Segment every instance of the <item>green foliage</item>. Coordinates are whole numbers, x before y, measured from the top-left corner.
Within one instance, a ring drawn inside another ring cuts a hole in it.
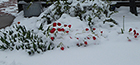
[[[105,24],[105,22],[111,22],[117,25],[119,24],[117,23],[116,22],[116,21],[111,18],[107,19],[106,18],[104,22],[103,20],[103,24]]]
[[[121,34],[124,34],[124,31],[121,27]]]
[[[6,50],[8,49],[12,51],[13,50],[21,50],[19,49],[24,50],[30,55],[34,55],[32,54],[44,52],[48,50],[52,50],[49,48],[48,49],[48,44],[50,48],[51,46],[52,48],[52,44],[51,43],[49,44],[47,40],[48,39],[44,40],[42,40],[44,39],[40,36],[34,33],[34,30],[28,30],[24,27],[26,26],[17,25],[13,26],[13,30],[8,30],[4,32],[0,32],[4,35],[2,36],[0,36],[0,41],[3,43],[0,45],[0,49],[2,50]]]

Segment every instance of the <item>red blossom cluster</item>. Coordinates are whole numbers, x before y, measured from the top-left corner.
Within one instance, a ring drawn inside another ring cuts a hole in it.
[[[88,45],[88,42],[84,40],[83,41],[85,42],[81,43],[78,42],[76,45],[79,47],[83,45],[85,46]],[[96,40],[97,39],[96,36],[88,36],[85,38],[83,39],[86,39],[91,40],[89,39]],[[85,28],[85,31],[89,31],[90,29],[89,28]],[[91,29],[94,31],[97,29],[95,28]],[[80,40],[78,39],[80,38],[76,37],[77,40]],[[104,31],[101,31],[101,35],[103,32]],[[72,37],[69,38],[72,39]]]
[[[50,34],[54,34],[60,32],[69,33],[69,29],[68,31],[65,27],[70,28],[72,27],[72,25],[64,24],[57,22],[59,23],[54,22],[52,25],[52,27],[50,27],[49,32]],[[82,43],[77,42],[79,43],[75,44],[79,47],[83,45],[86,46],[89,44],[87,40],[96,40],[97,39],[96,36],[89,36],[85,37]],[[63,46],[61,46],[60,49],[63,50],[66,48]],[[85,28],[85,31],[90,31],[90,29],[89,28]],[[50,37],[51,40],[54,41],[55,37]],[[75,38],[80,41],[80,38],[76,37]],[[94,31],[97,29],[95,28],[91,29]],[[103,32],[104,31],[99,32],[102,34]],[[70,35],[70,39],[74,39],[71,37]]]
[[[64,24],[64,25],[63,27],[62,24],[58,22],[58,23],[55,22],[51,25],[54,27],[50,29],[50,33],[53,34],[57,31],[59,32],[63,32],[68,34],[69,32],[69,31],[64,29],[64,27],[67,27],[68,25],[68,28],[71,28],[71,25]],[[54,37],[51,37],[52,42],[54,39]],[[56,28],[56,26],[61,26],[60,28]]]
[[[62,24],[58,22],[59,23],[54,22],[53,24],[53,28],[54,27],[58,26],[56,25],[61,26]],[[64,28],[65,27],[69,26],[67,27],[71,28],[71,25],[64,24]]]
[[[137,38],[139,35],[140,34],[135,31],[137,30],[133,30],[134,38]],[[130,33],[132,30],[132,28],[130,28],[129,31]]]
[[[84,46],[88,45],[88,42],[86,41],[83,42],[85,43],[77,43],[76,45],[79,47],[83,45],[86,45]],[[96,37],[94,36],[91,38],[94,40],[96,40]],[[89,39],[90,41],[90,37],[86,37],[86,38],[83,39]],[[78,39],[80,38],[76,37],[77,40],[80,40]],[[72,39],[71,36],[70,38]]]
[[[130,32],[128,33],[132,32],[134,37],[134,38],[138,38],[139,34],[134,28],[134,30],[131,28],[130,27],[128,32]],[[131,42],[131,38],[130,40],[129,37],[127,37],[129,42]]]
[[[60,33],[60,31],[64,32],[69,33],[69,31],[65,31],[65,29],[63,28],[57,28],[57,32],[58,30]],[[59,23],[54,22],[56,23],[53,23],[53,27],[56,27],[58,25],[59,26],[63,25],[62,24],[58,22]],[[54,33],[56,30],[55,28],[52,28],[50,31],[50,33]],[[67,27],[67,25],[70,29],[71,27],[71,25],[68,25],[64,24],[64,27]]]

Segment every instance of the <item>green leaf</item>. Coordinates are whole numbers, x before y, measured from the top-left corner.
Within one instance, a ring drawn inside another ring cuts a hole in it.
[[[21,36],[18,32],[18,37],[20,37]]]
[[[9,35],[12,35],[14,32],[13,31],[9,31]]]
[[[121,29],[121,33],[124,34],[124,32],[122,28]]]
[[[16,49],[19,50],[20,48],[20,46],[16,46]]]

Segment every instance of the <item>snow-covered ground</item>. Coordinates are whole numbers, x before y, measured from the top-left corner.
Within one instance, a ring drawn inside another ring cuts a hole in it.
[[[129,32],[128,34],[128,30],[131,26],[132,29],[136,29],[139,33],[140,29],[140,25],[139,27],[140,21],[140,16],[135,16],[129,12],[129,8],[127,7],[122,7],[117,10],[120,11],[112,16],[119,24],[120,25],[113,28],[111,28],[104,26],[105,27],[100,27],[104,32],[103,36],[104,35],[108,37],[101,37],[100,40],[100,44],[98,45],[90,45],[86,47],[76,47],[68,48],[63,51],[59,49],[55,49],[51,51],[48,51],[42,54],[35,54],[34,56],[30,56],[23,51],[0,51],[0,65],[140,65],[140,43],[140,37],[138,36],[139,37],[135,39]],[[27,18],[23,18],[22,13],[18,15],[14,22],[15,23],[19,21],[22,23],[20,24],[29,24],[26,26],[32,26],[31,23],[38,17]],[[123,16],[125,16],[125,33],[123,34],[117,34],[122,31],[121,30],[123,21]],[[73,18],[72,22],[73,21],[77,20],[76,18],[70,17],[66,15],[63,16],[67,16],[69,20],[70,19]],[[131,42],[130,43],[127,38],[128,36],[131,40]],[[79,25],[84,24],[82,23],[80,24],[71,24],[74,25]],[[59,21],[64,21],[60,19]]]
[[[11,51],[5,50],[7,51],[0,51],[0,65],[140,65],[140,36],[134,39],[133,32],[128,33],[129,28],[135,29],[139,34],[140,30],[140,25],[139,27],[140,21],[140,14],[139,16],[135,16],[129,12],[129,7],[121,7],[117,9],[119,11],[111,16],[120,24],[118,26],[114,26],[113,28],[108,27],[108,25],[106,24],[102,24],[102,22],[95,25],[95,27],[97,31],[97,33],[100,33],[100,31],[103,31],[103,34],[98,36],[97,41],[93,41],[87,40],[89,43],[89,45],[85,47],[81,47],[73,46],[69,48],[64,49],[63,51],[58,48],[55,49],[50,51],[47,51],[41,54],[36,54],[32,56],[30,56],[24,51],[16,51],[18,50]],[[69,45],[73,45],[74,42],[76,42],[76,40],[68,40],[69,36],[74,37],[78,30],[78,33],[83,31],[86,28],[88,28],[88,25],[78,19],[79,18],[73,17],[68,16],[70,15],[64,14],[63,15],[59,20],[55,21],[58,22],[70,24],[72,25],[72,26],[70,34],[65,36],[64,38],[61,42],[65,43]],[[40,17],[24,18],[23,16],[23,12],[20,12],[17,16],[12,25],[17,24],[15,23],[20,22],[21,25],[26,25],[27,28],[35,29],[32,27],[34,27],[38,26],[38,22],[36,22],[41,16]],[[87,34],[82,33],[80,36],[80,34],[76,36],[79,37],[79,38],[91,34],[91,32],[89,31],[85,33]],[[122,27],[123,29],[123,18],[125,22],[125,29],[124,34],[120,34],[121,30]],[[53,42],[60,42],[60,40],[57,40]],[[128,37],[130,40],[132,41],[128,41]],[[78,22],[78,23],[75,22],[79,21]]]

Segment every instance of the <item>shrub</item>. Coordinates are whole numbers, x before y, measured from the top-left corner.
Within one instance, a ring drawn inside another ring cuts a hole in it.
[[[34,55],[32,54],[44,52],[48,50],[49,50],[53,49],[51,47],[51,43],[48,42],[47,39],[45,40],[42,39],[44,38],[34,33],[34,30],[28,30],[24,27],[26,26],[16,25],[14,25],[13,28],[12,28],[9,30],[2,31],[0,32],[4,35],[0,36],[0,42],[1,40],[2,44],[0,44],[0,49],[2,50],[6,50],[8,49],[12,51],[13,50],[20,50],[20,49],[24,50],[30,54],[28,55]]]
[[[87,22],[88,25],[92,28],[95,23],[100,21],[104,22],[102,23],[105,24],[105,22],[111,22],[117,25],[116,21],[111,18],[111,15],[116,12],[112,11],[110,11],[109,8],[110,8],[110,4],[109,2],[105,2],[98,0],[74,0],[61,1],[57,0],[59,1],[54,2],[54,4],[53,4],[49,7],[48,8],[46,12],[46,16],[45,14],[42,18],[46,18],[46,20],[48,23],[48,24],[59,19],[63,13],[68,14],[73,17],[79,17],[80,20]]]

